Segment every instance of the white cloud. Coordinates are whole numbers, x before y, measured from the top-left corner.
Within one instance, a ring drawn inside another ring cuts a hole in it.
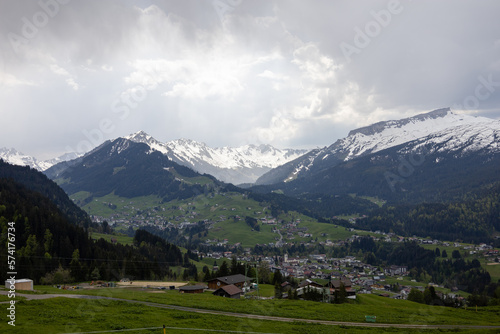
[[[65,80],[66,84],[76,91],[80,88],[79,84],[76,82],[74,77],[65,69],[61,67],[56,64],[52,64],[49,66],[51,71],[55,74],[66,78]]]
[[[500,22],[497,18],[500,2],[486,0],[482,7],[466,1],[444,1],[437,5],[433,2],[404,3],[405,9],[347,65],[339,47],[342,42],[352,42],[355,27],[363,27],[374,18],[370,12],[387,8],[386,0],[350,2],[282,0],[242,2],[221,16],[211,2],[181,1],[150,2],[145,0],[130,2],[104,0],[96,2],[73,1],[61,7],[57,15],[16,53],[4,37],[10,32],[22,34],[23,17],[32,17],[40,8],[37,3],[20,1],[6,3],[6,10],[0,12],[0,81],[7,90],[0,90],[0,110],[17,110],[3,118],[14,125],[0,134],[0,141],[24,151],[63,151],[67,145],[75,146],[104,119],[111,119],[114,131],[103,135],[104,139],[114,138],[142,129],[164,141],[184,137],[204,141],[213,146],[227,146],[254,143],[270,143],[278,146],[329,145],[353,128],[386,119],[393,119],[457,103],[474,93],[478,76],[492,76],[495,82],[500,81],[500,68],[498,57]],[[499,117],[500,94],[495,91],[489,99],[482,101],[478,111]],[[43,146],[18,133],[29,133],[46,141]],[[61,94],[62,85],[77,90],[79,94]],[[127,105],[126,100],[145,91],[144,97]],[[118,99],[118,107],[127,109],[127,116],[113,108]],[[66,126],[48,121],[55,119],[70,125]],[[44,110],[43,115],[32,116],[35,110]]]

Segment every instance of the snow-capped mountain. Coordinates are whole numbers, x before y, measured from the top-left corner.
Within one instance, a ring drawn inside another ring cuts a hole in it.
[[[77,158],[79,155],[75,153],[67,153],[59,157],[55,158],[49,160],[41,161],[33,157],[20,152],[13,148],[0,148],[0,158],[7,162],[11,164],[23,166],[28,166],[35,169],[39,171],[44,171],[48,169],[58,163],[71,160]]]
[[[482,117],[454,114],[449,108],[445,108],[403,119],[379,122],[369,126],[351,130],[347,137],[338,140],[332,145],[316,151],[312,151],[302,157],[275,169],[264,175],[257,180],[257,184],[269,184],[289,181],[327,169],[340,163],[377,152],[403,144],[415,141],[419,146],[426,145],[435,146],[437,150],[444,151],[463,150],[476,151],[484,148],[496,152],[500,149],[499,145],[500,135],[500,121]]]
[[[189,167],[198,172],[210,174],[222,181],[235,184],[252,183],[259,177],[271,169],[279,166],[297,158],[303,155],[308,150],[288,149],[278,149],[268,145],[247,145],[239,147],[230,147],[212,148],[203,143],[187,139],[180,139],[164,143],[160,142],[143,131],[139,131],[124,138],[132,141],[147,144],[153,150],[161,152],[177,163]]]

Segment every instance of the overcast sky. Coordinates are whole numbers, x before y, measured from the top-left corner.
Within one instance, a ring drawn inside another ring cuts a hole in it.
[[[144,1],[78,0],[0,0],[0,147],[11,147],[41,159],[48,159],[69,151],[84,151],[104,141],[144,130],[161,141],[185,138],[201,141],[212,147],[269,144],[282,148],[296,147],[307,148],[329,145],[348,134],[349,130],[383,120],[397,119],[444,107],[451,107],[454,111],[500,119],[500,1],[413,1],[209,0]]]

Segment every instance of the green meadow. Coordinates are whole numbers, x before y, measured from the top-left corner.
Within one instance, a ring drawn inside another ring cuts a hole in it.
[[[465,325],[474,325],[478,326],[493,325],[500,326],[500,307],[487,307],[460,309],[425,305],[403,300],[395,300],[374,295],[358,295],[358,299],[347,304],[339,305],[297,300],[279,300],[233,299],[217,297],[208,292],[201,294],[181,294],[175,290],[156,290],[133,288],[102,288],[96,289],[67,291],[66,293],[93,295],[179,306],[221,311],[269,316],[332,321],[353,322],[364,322],[365,315],[377,316],[377,323],[394,324],[443,325],[451,325],[459,327]],[[64,291],[50,287],[38,286],[35,288],[41,293],[59,293]],[[97,305],[103,301],[90,299],[85,301],[91,305]],[[120,304],[123,308],[128,309],[127,304]],[[37,313],[44,314],[43,307]],[[28,305],[34,301],[24,301]],[[199,316],[199,314],[190,314],[194,316]],[[69,319],[73,319],[64,315]]]
[[[276,228],[281,228],[280,224],[274,225],[260,224],[260,231],[254,230],[244,222],[244,217],[249,216],[259,219],[270,215],[270,210],[260,203],[248,198],[244,195],[237,193],[227,193],[208,196],[202,195],[186,200],[174,200],[163,204],[160,199],[154,196],[137,197],[128,199],[111,194],[102,197],[94,198],[82,207],[90,214],[110,219],[137,220],[136,215],[140,215],[146,219],[169,221],[175,223],[188,220],[194,222],[207,219],[215,222],[213,226],[203,238],[214,240],[222,240],[227,239],[230,244],[241,242],[243,247],[252,247],[258,244],[266,244],[279,240],[279,234],[272,231]],[[368,232],[358,231],[352,232],[345,228],[333,224],[319,223],[317,220],[296,212],[291,211],[280,215],[277,219],[287,222],[293,222],[300,221],[299,227],[306,227],[315,240],[321,241],[332,240],[344,240],[355,234],[369,234]],[[86,192],[80,192],[70,196],[75,201],[81,203],[90,195]],[[96,239],[101,238],[111,240],[111,236],[103,234],[93,233],[92,237]],[[113,236],[121,243],[130,245],[130,240],[125,237]],[[301,237],[295,235],[293,241],[310,241],[312,237]],[[120,232],[129,227],[124,225],[114,226],[115,231]]]
[[[363,327],[335,326],[319,324],[312,324],[299,321],[287,322],[241,318],[222,315],[204,314],[159,308],[120,301],[83,299],[72,299],[60,297],[44,300],[18,301],[16,311],[16,327],[11,327],[4,319],[0,325],[0,333],[89,333],[93,332],[120,333],[164,333],[162,326],[166,325],[166,333],[204,333],[225,332],[254,333],[319,333],[384,333],[388,332],[399,333],[458,333],[495,333],[495,330],[476,330],[442,329],[429,330],[423,329],[373,328]],[[264,314],[271,310],[269,306],[255,301],[244,301],[261,308]],[[301,309],[295,309],[296,316],[301,314]],[[320,305],[315,309],[322,309]],[[426,316],[433,318],[432,314]]]

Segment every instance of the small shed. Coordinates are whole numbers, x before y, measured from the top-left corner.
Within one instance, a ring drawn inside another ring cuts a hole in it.
[[[194,294],[199,293],[203,293],[208,287],[205,285],[188,285],[180,287],[179,288],[179,292],[182,293],[192,293]]]
[[[213,292],[213,295],[230,298],[234,298],[236,299],[240,298],[243,293],[241,289],[234,285],[225,285]]]
[[[33,280],[29,279],[16,279],[15,281],[11,280],[6,280],[5,283],[5,288],[9,290],[14,290],[12,289],[19,290],[33,290]]]

